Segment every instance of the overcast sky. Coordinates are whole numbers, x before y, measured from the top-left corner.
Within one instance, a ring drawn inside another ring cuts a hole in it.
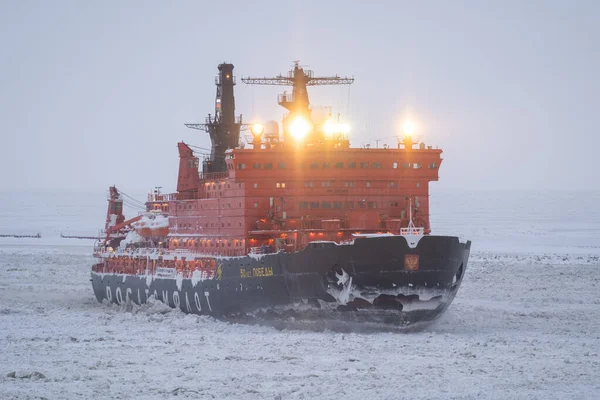
[[[48,1],[0,0],[0,161],[2,189],[32,189],[74,191],[103,191],[113,183],[126,192],[142,192],[158,184],[171,191],[176,185],[178,159],[176,144],[179,140],[209,148],[208,135],[185,128],[184,122],[199,122],[214,109],[214,77],[219,63],[226,61],[235,64],[237,113],[249,120],[255,118],[280,120],[284,110],[276,105],[276,95],[284,88],[243,85],[240,76],[269,76],[287,72],[296,59],[319,75],[348,75],[356,78],[352,87],[323,87],[310,90],[313,105],[331,105],[352,123],[351,145],[393,143],[403,117],[409,113],[418,123],[420,139],[444,150],[439,182],[434,184],[439,189],[600,189],[600,171],[597,161],[600,144],[600,1],[355,1]]]

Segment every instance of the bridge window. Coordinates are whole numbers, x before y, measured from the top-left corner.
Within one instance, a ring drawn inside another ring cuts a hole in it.
[[[278,164],[278,168],[281,169],[286,169],[286,163],[284,162],[279,162]]]
[[[329,162],[325,162],[322,164],[322,168],[324,169],[331,168],[331,163]]]
[[[306,201],[301,201],[299,204],[299,208],[302,209],[307,209],[308,207],[308,202]]]
[[[344,163],[342,162],[336,162],[335,164],[335,168],[343,168]]]
[[[300,163],[296,166],[300,169],[305,169],[306,166],[305,163]]]
[[[260,169],[261,167],[261,163],[253,163],[253,169]]]
[[[238,164],[238,170],[244,170],[246,167],[247,166],[243,163],[239,163],[241,164]]]
[[[399,205],[398,201],[392,201],[388,204],[390,204],[390,207],[399,207]]]
[[[370,187],[371,185],[371,184],[368,180],[366,183],[366,187]]]
[[[258,208],[259,204],[258,202],[254,202],[254,208]]]
[[[313,209],[318,209],[319,207],[319,202],[311,202],[310,204],[310,208]]]
[[[414,163],[413,166],[414,169],[418,169],[422,168],[422,164],[418,163]]]
[[[381,163],[379,162],[374,162],[372,165],[373,168],[381,168]]]
[[[416,184],[417,189],[418,188],[420,188],[420,184],[418,181]]]
[[[398,181],[393,181],[389,182],[388,186],[391,188],[398,188]]]
[[[258,188],[258,183],[254,183],[253,186],[253,188]]]
[[[348,164],[348,168],[356,168],[357,166],[356,162],[349,162]]]
[[[321,207],[324,208],[331,208],[331,202],[322,202],[322,203]]]
[[[322,181],[321,183],[322,187],[331,187],[333,185],[333,181],[329,180],[331,181]]]
[[[280,182],[276,183],[276,187],[279,188],[284,188],[286,187],[286,183],[284,182],[278,183]]]
[[[353,209],[354,207],[354,202],[350,201],[346,201],[345,204],[345,208],[349,209]]]
[[[318,168],[318,164],[315,162],[314,162],[310,164],[310,168],[312,169],[316,169]]]
[[[333,208],[337,209],[341,209],[342,207],[342,202],[338,202],[340,201],[336,202],[333,202]]]
[[[345,181],[345,187],[354,187],[354,181]]]
[[[411,167],[411,164],[409,163],[403,163],[402,166],[402,168],[407,169]]]
[[[273,167],[272,163],[265,163],[264,165],[264,169],[272,169]]]
[[[433,162],[435,163],[430,163],[429,166],[430,169],[434,169],[437,168],[437,163]]]
[[[369,163],[367,162],[361,162],[360,164],[360,168],[367,168],[369,167]]]
[[[377,207],[377,203],[375,202],[367,202],[367,208],[372,209],[378,208]]]
[[[393,162],[392,164],[392,168],[395,169],[399,168],[398,167],[398,163],[397,162]]]

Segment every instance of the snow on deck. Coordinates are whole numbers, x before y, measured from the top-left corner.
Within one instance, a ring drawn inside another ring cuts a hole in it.
[[[169,227],[169,221],[168,217],[162,215],[158,215],[148,214],[150,215],[145,215],[139,220],[131,224],[136,228],[141,228],[145,227],[146,228],[155,229]]]

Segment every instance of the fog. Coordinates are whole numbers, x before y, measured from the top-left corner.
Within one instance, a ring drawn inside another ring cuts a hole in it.
[[[74,192],[103,191],[112,183],[127,192],[142,192],[158,185],[169,191],[175,188],[178,163],[176,143],[181,140],[202,147],[211,147],[207,134],[184,127],[185,122],[202,122],[214,109],[216,65],[225,61],[235,64],[237,112],[247,120],[280,120],[285,110],[277,105],[276,95],[286,88],[244,85],[240,77],[285,75],[295,60],[318,75],[354,76],[355,82],[349,87],[330,86],[308,89],[313,105],[330,105],[353,125],[350,135],[352,146],[394,144],[403,118],[409,117],[417,122],[419,137],[427,144],[444,149],[438,189],[567,190],[599,189],[599,169],[596,164],[600,99],[600,2],[507,1],[497,2],[460,1],[448,2],[303,2],[97,1],[26,1],[0,2],[0,186],[6,190],[57,190]]]

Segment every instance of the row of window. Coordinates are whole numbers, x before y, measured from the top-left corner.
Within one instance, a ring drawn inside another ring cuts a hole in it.
[[[319,186],[319,182],[311,181],[304,181],[304,188],[313,188]],[[331,180],[326,181],[320,181],[320,187],[325,188],[334,186],[335,181]],[[398,181],[390,181],[386,184],[388,188],[398,188],[399,186]],[[355,187],[355,181],[344,181],[344,188],[351,188]],[[290,186],[284,182],[276,182],[275,185],[276,188],[285,188]],[[371,181],[365,181],[365,187],[371,187]],[[254,183],[252,188],[258,188],[260,184]],[[416,183],[416,187],[418,188],[420,187],[420,183]]]
[[[340,209],[344,208],[347,209],[355,209],[355,202],[351,201],[347,201],[343,202],[339,201],[321,201],[323,202],[315,201],[302,201],[298,203],[300,209],[331,209],[329,208]],[[374,209],[378,208],[378,203],[375,201],[366,201],[362,200],[357,202],[356,201],[356,206],[361,209],[365,208],[370,209]],[[400,207],[400,201],[389,201],[389,207]],[[418,197],[415,197],[415,206],[419,207],[418,201]]]
[[[243,247],[245,242],[243,239],[239,240],[213,240],[207,239],[209,240],[193,240],[183,241],[179,242],[179,241],[174,242],[175,246],[182,247],[206,247],[204,248],[213,247]]]
[[[184,230],[201,229],[201,224],[195,224],[195,228],[194,229],[194,224],[186,223],[179,223],[176,227],[176,231]],[[204,225],[205,228],[217,228],[219,227],[219,223],[210,222],[210,223],[206,222]],[[221,221],[221,227],[223,228],[225,227],[225,223]],[[227,222],[227,227],[231,227],[231,222]],[[242,222],[237,222],[239,223],[239,227],[242,227]]]
[[[224,203],[220,204],[213,202],[209,204],[204,204],[200,203],[198,208],[196,203],[181,203],[177,204],[177,210],[203,210],[216,209],[220,208],[223,209],[227,208],[231,208],[231,203]],[[240,208],[242,207],[242,203],[238,201],[238,207]]]
[[[223,183],[218,183],[218,184],[214,182],[210,183],[211,182],[206,182],[205,185],[206,185],[206,189],[211,190],[209,189],[215,190],[219,190],[226,187],[231,189],[231,185],[229,183],[226,185]],[[242,187],[241,183],[238,183],[238,188],[240,188]]]
[[[298,204],[300,209],[331,209],[329,208],[340,209],[344,208],[347,209],[354,209],[355,207],[355,202],[351,201],[342,202],[340,201],[322,201],[324,202],[314,201],[309,202],[307,201],[302,201]],[[378,208],[377,202],[373,201],[358,201],[356,204],[357,207],[362,209],[363,208],[374,209]],[[398,203],[399,202],[395,201],[390,203],[390,207],[398,207]]]
[[[328,169],[333,167],[336,168],[344,168],[344,162],[334,162],[336,163],[326,162],[321,163],[313,162],[308,164],[310,169]],[[361,168],[382,168],[382,162],[359,162],[361,163],[353,162],[348,162],[346,167],[350,169]],[[407,162],[400,164],[397,162],[392,162],[391,167],[396,170],[400,166],[404,169],[411,169],[409,168],[418,169],[423,168],[422,163],[411,163]],[[269,170],[273,169],[273,163],[252,163],[252,169],[264,169]],[[287,162],[280,162],[276,164],[278,169],[287,169]],[[242,170],[246,169],[246,163],[240,163],[236,165],[238,170]],[[438,165],[436,162],[428,164],[428,168],[433,169],[437,169]],[[305,169],[307,164],[301,163],[296,166],[301,169]]]

